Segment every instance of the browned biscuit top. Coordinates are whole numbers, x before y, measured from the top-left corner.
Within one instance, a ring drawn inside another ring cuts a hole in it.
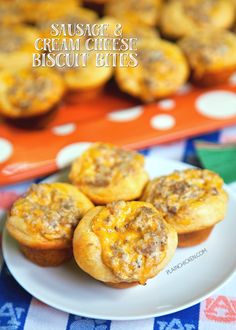
[[[186,55],[190,63],[194,67],[213,67],[217,68],[223,67],[223,69],[225,65],[236,65],[236,38],[234,34],[228,31],[218,31],[211,30],[207,31],[201,31],[201,33],[194,33],[182,39],[179,44]]]
[[[143,156],[133,151],[129,151],[107,144],[97,143],[90,148],[74,163],[72,167],[71,176],[76,183],[81,184],[88,185],[92,187],[108,187],[111,183],[118,182],[122,179],[129,176],[138,171],[143,169],[144,164],[144,160]]]
[[[217,196],[222,190],[223,180],[216,174],[208,170],[192,169],[188,169],[184,171],[176,171],[169,175],[157,178],[150,182],[145,191],[141,199],[151,203],[159,210],[161,210],[164,214],[173,215],[177,214],[181,209],[190,207],[191,203],[199,202],[203,202],[207,196]]]
[[[75,187],[66,183],[53,183],[49,184],[43,183],[44,184],[32,185],[25,195],[21,197],[14,203],[7,221],[7,227],[11,234],[22,244],[38,248],[43,248],[45,244],[44,243],[56,242],[56,245],[60,245],[59,243],[64,242],[64,245],[71,244],[71,241],[74,229],[87,210],[93,207],[93,204]]]

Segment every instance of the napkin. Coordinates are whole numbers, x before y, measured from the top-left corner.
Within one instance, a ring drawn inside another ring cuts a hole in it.
[[[207,142],[197,141],[195,144],[197,154],[201,163],[203,167],[213,171],[217,173],[224,179],[225,183],[230,183],[236,180],[236,144],[231,144],[211,143]]]

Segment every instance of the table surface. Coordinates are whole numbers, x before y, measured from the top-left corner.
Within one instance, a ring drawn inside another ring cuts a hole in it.
[[[236,276],[222,289],[218,291],[212,296],[203,302],[192,307],[179,312],[161,317],[135,321],[109,321],[90,319],[65,313],[55,309],[40,302],[29,294],[22,288],[18,284],[12,277],[4,263],[0,249],[0,330],[16,330],[20,329],[31,330],[102,330],[178,330],[220,330],[224,329],[231,330],[236,329]],[[144,150],[142,152],[147,155],[157,155],[175,160],[179,160],[194,164],[198,164],[194,148],[194,141],[198,139],[214,142],[229,142],[236,141],[236,126],[192,139],[180,141]],[[0,239],[2,230],[4,216],[7,209],[17,197],[21,194],[34,182],[39,182],[41,179],[0,188]],[[236,190],[236,181],[230,185]]]

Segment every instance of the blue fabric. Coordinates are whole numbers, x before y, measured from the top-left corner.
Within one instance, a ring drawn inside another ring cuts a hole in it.
[[[5,264],[4,263],[2,270],[0,274],[0,329],[3,330],[23,329],[23,328],[32,297],[16,282],[9,272]]]

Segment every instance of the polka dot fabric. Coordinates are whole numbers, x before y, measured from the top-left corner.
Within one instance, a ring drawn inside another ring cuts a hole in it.
[[[66,166],[84,150],[92,142],[99,141],[108,142],[134,149],[145,147],[187,137],[221,128],[236,123],[236,76],[233,76],[229,84],[212,89],[202,89],[194,87],[188,84],[181,88],[177,94],[170,98],[146,105],[140,105],[135,101],[125,96],[106,92],[93,100],[82,101],[73,99],[73,104],[68,103],[61,105],[54,119],[45,130],[25,130],[0,123],[0,185],[8,184],[42,175],[48,174]]]

